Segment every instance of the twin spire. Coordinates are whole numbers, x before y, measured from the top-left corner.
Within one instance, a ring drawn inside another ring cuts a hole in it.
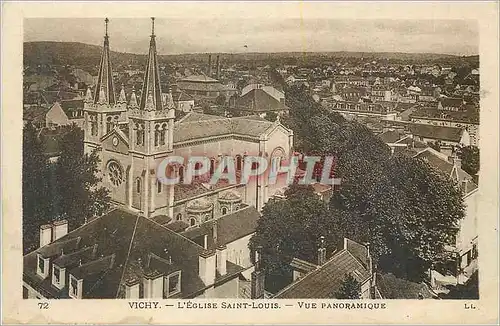
[[[115,105],[115,92],[113,80],[112,70],[110,58],[109,42],[108,29],[108,24],[109,20],[107,17],[105,20],[105,31],[103,52],[102,53],[99,70],[96,87],[94,94],[94,104],[104,104]]]
[[[160,81],[160,75],[159,71],[154,30],[154,18],[151,18],[152,22],[152,30],[147,64],[144,79],[140,102],[138,104],[134,90],[129,104],[133,107],[139,106],[140,109],[149,111],[158,110],[163,110],[164,106],[162,100],[162,95]],[[116,100],[110,56],[109,44],[108,27],[109,19],[105,18],[105,28],[104,45],[102,54],[100,64],[96,88],[94,94],[94,104],[104,104],[113,105],[117,103],[121,103],[126,102],[123,84],[118,101]],[[89,92],[86,97],[89,97]]]

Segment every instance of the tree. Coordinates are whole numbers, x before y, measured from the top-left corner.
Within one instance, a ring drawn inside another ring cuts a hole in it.
[[[63,216],[68,220],[70,227],[77,227],[84,223],[86,218],[89,218],[102,215],[109,207],[109,191],[103,187],[97,186],[101,180],[98,169],[100,161],[99,157],[95,151],[90,154],[84,154],[83,147],[83,131],[75,125],[71,125],[67,130],[61,140],[61,154],[54,168],[55,177],[53,186],[57,187],[53,191],[54,209],[53,216]]]
[[[50,200],[48,182],[49,169],[48,162],[43,152],[43,147],[37,136],[37,130],[29,123],[24,127],[23,134],[22,187],[23,229],[23,251],[26,253],[36,248],[38,241],[38,232],[40,225],[48,222],[50,217],[48,213],[49,202]]]
[[[468,146],[462,148],[459,153],[461,160],[461,167],[464,171],[473,176],[479,172],[480,164],[480,152],[478,147],[474,146]]]
[[[262,264],[269,275],[277,275],[282,277],[291,272],[289,264],[294,257],[317,263],[317,252],[320,236],[325,236],[327,247],[330,253],[335,246],[335,236],[332,228],[327,226],[331,225],[327,211],[327,206],[313,191],[312,186],[293,185],[285,192],[286,200],[272,199],[266,203],[262,211],[262,217],[259,219],[256,232],[250,240],[249,247],[253,253],[257,248],[262,247],[261,252]]]
[[[346,120],[337,114],[328,111],[315,102],[300,88],[289,88],[286,93],[290,109],[289,122],[296,137],[297,148],[306,154],[331,155],[336,156],[335,176],[343,179],[340,189],[335,191],[330,202],[329,215],[321,232],[332,236],[330,243],[346,237],[358,242],[371,242],[373,259],[383,271],[392,272],[397,276],[419,280],[429,266],[444,257],[445,246],[452,243],[457,231],[458,222],[464,215],[463,199],[460,189],[451,179],[437,171],[424,161],[403,156],[391,156],[389,148],[366,127],[356,122]],[[307,219],[307,211],[294,207],[295,219]],[[308,247],[313,247],[315,239],[310,237]],[[285,225],[286,230],[303,225]]]
[[[222,107],[223,106],[226,104],[226,97],[223,95],[219,95],[215,100],[215,104]]]
[[[434,142],[428,142],[429,147],[430,147],[439,152],[440,152],[441,148],[441,145],[439,140],[438,140]]]
[[[333,297],[337,299],[360,299],[361,285],[351,274],[346,274],[338,291],[333,294]]]
[[[265,119],[271,122],[272,122],[276,121],[278,114],[274,112],[270,111],[272,112],[267,112],[265,116]]]

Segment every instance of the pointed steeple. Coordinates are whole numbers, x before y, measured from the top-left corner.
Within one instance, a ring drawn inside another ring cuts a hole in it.
[[[94,99],[95,104],[99,103],[104,104],[115,105],[115,93],[113,81],[112,70],[110,59],[109,39],[108,32],[108,24],[109,20],[107,17],[105,20],[105,29],[104,44],[100,64],[96,88]]]
[[[85,102],[91,103],[93,100],[92,96],[92,92],[91,92],[90,88],[91,87],[87,88],[86,95],[84,101]]]
[[[121,90],[119,96],[118,103],[126,103],[126,97],[123,83],[121,86]]]
[[[143,86],[141,94],[140,109],[149,111],[156,110],[163,110],[162,95],[160,83],[160,75],[158,65],[156,49],[156,44],[154,30],[154,18],[152,18],[152,31],[149,50],[147,66],[146,68]],[[147,98],[151,95],[151,101]]]
[[[130,98],[129,105],[130,108],[137,108],[138,106],[137,98],[136,95],[135,91],[135,87],[132,88],[132,93]]]

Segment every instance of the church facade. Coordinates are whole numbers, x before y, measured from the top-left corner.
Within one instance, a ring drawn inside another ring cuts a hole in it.
[[[176,122],[171,90],[162,94],[153,21],[149,52],[142,89],[138,95],[134,89],[131,94],[126,94],[123,87],[116,97],[110,54],[109,38],[106,25],[103,49],[95,91],[87,90],[84,106],[84,143],[86,153],[97,151],[101,161],[102,184],[109,190],[113,204],[148,218],[157,218],[169,223],[174,222],[184,223],[188,229],[238,210],[240,203],[253,206],[260,210],[269,198],[286,186],[282,184],[270,185],[265,177],[254,178],[247,184],[230,185],[222,180],[216,185],[211,186],[204,180],[199,179],[190,184],[166,185],[157,181],[156,170],[162,160],[169,156],[181,156],[187,159],[191,156],[210,156],[211,172],[225,155],[236,159],[238,172],[246,155],[260,155],[268,158],[277,157],[288,159],[293,151],[293,132],[282,125],[278,120],[274,123],[255,116],[232,118],[190,113]],[[176,173],[182,180],[185,167],[180,165],[174,167]]]

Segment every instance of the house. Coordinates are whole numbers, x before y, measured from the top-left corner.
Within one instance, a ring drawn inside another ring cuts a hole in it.
[[[409,115],[409,120],[415,123],[449,127],[462,128],[466,129],[470,136],[470,144],[476,146],[479,144],[479,110],[474,106],[467,106],[467,111],[440,111],[435,108],[430,108],[426,107],[420,108]]]
[[[274,298],[287,299],[330,299],[335,298],[335,293],[339,290],[346,275],[352,275],[361,285],[360,297],[364,299],[374,298],[375,287],[372,266],[372,261],[368,247],[357,243],[345,237],[342,250],[336,252],[327,260],[326,250],[323,243],[318,250],[318,260],[317,264],[310,263],[295,259],[292,263],[292,267],[296,272],[294,274],[294,281],[275,295]]]
[[[384,101],[391,101],[391,90],[389,86],[385,85],[375,85],[371,87],[371,91],[370,98],[373,102]]]
[[[470,136],[465,128],[460,128],[439,126],[424,124],[409,124],[408,127],[410,132],[414,137],[417,140],[424,142],[434,142],[438,141],[443,145],[448,147],[459,146],[457,147],[470,146]]]
[[[441,98],[438,102],[438,110],[443,111],[456,111],[454,112],[462,111],[466,111],[465,103],[463,99],[464,98]]]
[[[253,85],[249,85],[243,88],[241,96],[236,99],[235,107],[240,111],[250,114],[264,115],[268,112],[272,112],[280,114],[287,113],[289,110],[285,103],[285,95],[271,86],[264,86],[260,84],[255,84]]]
[[[237,298],[239,277],[244,268],[227,260],[227,246],[221,242],[232,238],[219,238],[207,249],[193,241],[149,219],[122,209],[115,209],[68,233],[68,222],[64,220],[40,226],[40,248],[24,256],[23,293],[24,298],[69,299],[95,299],[116,298],[139,299],[188,298]],[[236,231],[222,227],[221,236]],[[234,228],[235,224],[225,222],[218,226],[228,225]]]
[[[354,115],[358,117],[378,117],[382,119],[395,120],[397,115],[397,112],[389,108],[378,103],[363,103],[359,102],[339,101],[331,101],[323,100],[322,105],[328,109],[332,110],[339,113],[343,115]]]
[[[84,113],[83,109],[84,105],[83,99],[74,99],[72,100],[63,100],[56,102],[52,106],[46,114],[46,126],[49,127],[67,125],[74,123],[82,128],[84,121]]]
[[[429,288],[428,284],[422,283],[417,283],[399,278],[390,273],[386,274],[378,273],[375,275],[376,281],[376,287],[375,298],[378,299],[437,299],[437,294]]]
[[[452,262],[457,268],[452,280],[456,284],[464,284],[472,275],[477,270],[478,242],[478,232],[477,228],[478,218],[477,212],[478,204],[478,187],[471,176],[461,169],[461,163],[455,154],[452,156],[448,156],[431,148],[426,148],[415,155],[414,157],[422,159],[429,163],[433,168],[437,169],[459,185],[463,192],[463,198],[465,206],[465,216],[456,227],[458,231],[456,238],[455,245],[447,249],[455,255],[456,260]],[[430,280],[438,287],[439,280]],[[440,275],[437,270],[435,275]]]
[[[340,95],[343,100],[346,101],[356,102],[360,100],[360,98],[365,97],[367,93],[366,88],[360,87],[355,87],[345,86],[347,87],[340,88],[338,91],[337,95]]]
[[[227,99],[237,92],[237,90],[229,87],[222,84],[217,80],[213,78],[203,75],[192,75],[180,80],[177,82],[178,88],[191,96],[196,100],[204,100],[215,101],[215,99],[221,95]]]

